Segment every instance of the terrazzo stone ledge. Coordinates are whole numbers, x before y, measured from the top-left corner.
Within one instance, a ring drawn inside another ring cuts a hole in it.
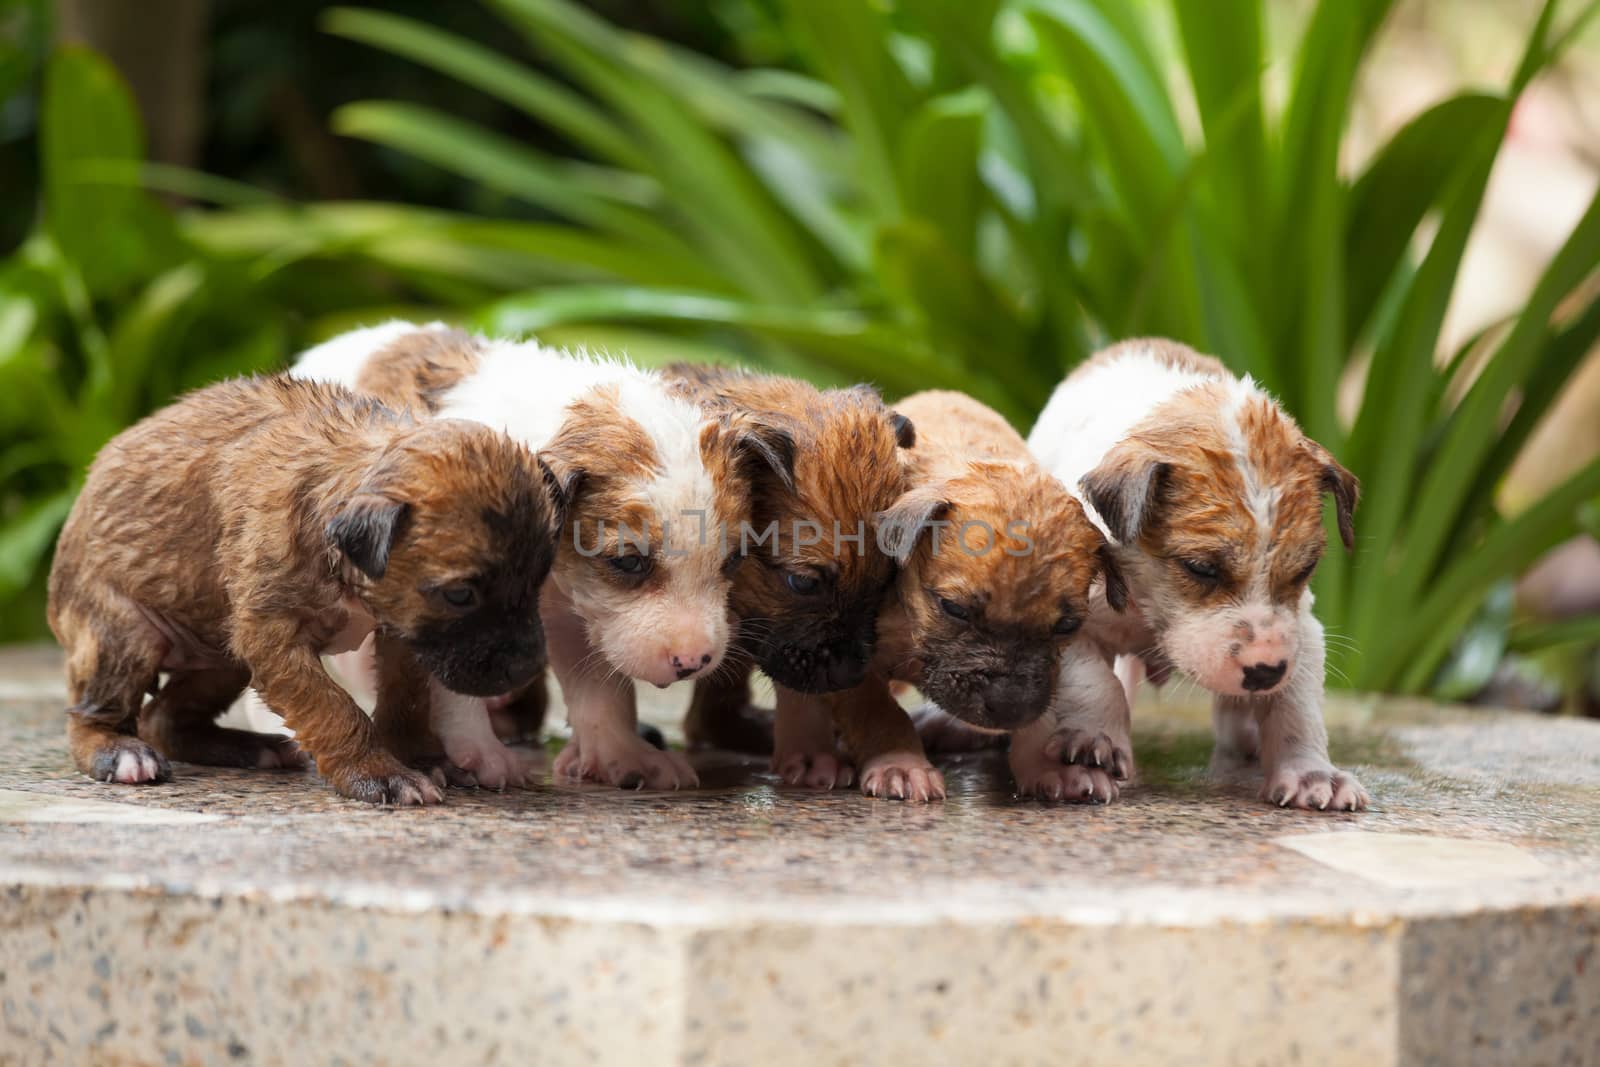
[[[1052,808],[1014,798],[995,755],[949,759],[950,801],[926,808],[783,789],[752,760],[702,757],[703,790],[677,796],[549,785],[503,794],[453,792],[442,809],[395,812],[342,801],[307,775],[179,768],[169,787],[100,786],[73,774],[65,753],[53,651],[0,652],[0,1064],[493,1063],[827,1064],[917,1058],[923,1063],[1178,1064],[1600,1064],[1600,723],[1351,700],[1330,708],[1336,758],[1361,774],[1376,803],[1365,815],[1309,815],[1259,805],[1250,777],[1212,779],[1203,708],[1175,702],[1139,710],[1143,781],[1108,808]],[[646,713],[671,728],[677,701],[652,700]]]

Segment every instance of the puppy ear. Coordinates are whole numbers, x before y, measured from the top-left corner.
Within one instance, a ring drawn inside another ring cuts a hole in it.
[[[1307,445],[1315,463],[1321,468],[1318,473],[1320,489],[1333,495],[1336,509],[1337,524],[1341,541],[1347,551],[1354,551],[1354,538],[1353,515],[1359,499],[1360,489],[1359,481],[1352,473],[1337,462],[1324,446],[1308,440]]]
[[[914,425],[910,419],[899,412],[891,410],[889,413],[891,424],[894,430],[898,447],[902,449],[910,449],[914,447],[916,439],[916,434]]]
[[[326,532],[329,539],[347,559],[369,578],[380,579],[384,576],[393,544],[402,532],[410,511],[408,504],[374,494],[362,494],[352,499],[328,524]]]
[[[876,517],[878,543],[881,549],[902,565],[908,561],[925,531],[948,513],[951,507],[942,484],[918,487],[905,493],[888,509]]]
[[[1097,550],[1097,555],[1100,571],[1104,579],[1106,600],[1111,607],[1120,614],[1126,609],[1129,597],[1127,585],[1115,557],[1115,549],[1108,543],[1102,543]]]
[[[568,515],[585,480],[585,471],[575,464],[570,463],[554,451],[543,451],[536,455],[546,493],[551,503],[555,520],[554,525],[557,531],[565,529]]]
[[[1085,496],[1120,544],[1133,544],[1158,513],[1164,483],[1171,469],[1170,464],[1158,460],[1145,450],[1129,451],[1119,448],[1113,450],[1102,463],[1079,481]]]
[[[792,432],[778,423],[748,414],[739,414],[730,419],[728,424],[733,435],[732,449],[739,466],[752,481],[764,480],[769,472],[788,491],[793,492],[795,488],[794,474],[796,459],[796,445]]]

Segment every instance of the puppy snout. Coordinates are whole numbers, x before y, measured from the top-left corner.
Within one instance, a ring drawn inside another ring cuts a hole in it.
[[[668,652],[668,658],[677,678],[682,680],[695,675],[711,663],[714,657],[710,649]]]
[[[1242,688],[1251,692],[1261,692],[1269,690],[1277,686],[1287,672],[1288,661],[1281,659],[1274,663],[1257,663],[1243,668]]]
[[[1013,679],[1000,679],[986,686],[983,697],[985,713],[991,725],[1001,729],[1014,730],[1031,722],[1042,713],[1049,699],[1048,688],[1029,680]]]
[[[836,655],[829,659],[825,672],[827,682],[830,689],[839,690],[855,687],[865,679],[866,662],[864,658],[849,655],[843,656]]]

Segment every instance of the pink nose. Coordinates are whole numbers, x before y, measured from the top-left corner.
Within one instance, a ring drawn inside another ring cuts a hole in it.
[[[710,651],[680,651],[667,653],[667,657],[678,679],[685,679],[697,673],[711,663],[713,656]]]

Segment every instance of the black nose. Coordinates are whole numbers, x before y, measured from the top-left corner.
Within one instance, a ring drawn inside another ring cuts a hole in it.
[[[984,709],[990,725],[1003,729],[1017,729],[1031,722],[1043,713],[1050,697],[1040,686],[1012,681],[1002,681],[989,685],[984,692]]]
[[[1259,663],[1244,668],[1242,685],[1245,690],[1254,692],[1272,689],[1283,677],[1287,668],[1287,660],[1281,660],[1274,664]]]
[[[866,661],[852,656],[834,656],[829,659],[825,673],[828,686],[834,690],[852,688],[864,681],[866,670]]]

